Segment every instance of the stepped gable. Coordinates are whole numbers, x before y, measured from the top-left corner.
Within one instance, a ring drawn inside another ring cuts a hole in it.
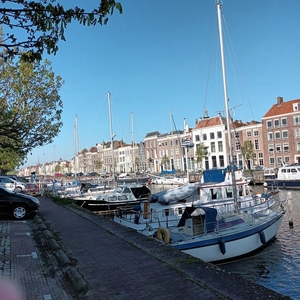
[[[282,97],[277,97],[277,103],[273,105],[263,117],[264,118],[275,116],[282,115],[294,112],[294,109],[293,104],[295,104],[299,103],[300,106],[300,99],[291,100],[286,102],[284,102]]]

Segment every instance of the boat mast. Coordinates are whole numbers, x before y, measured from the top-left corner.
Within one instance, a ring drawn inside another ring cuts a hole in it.
[[[108,92],[108,108],[109,114],[110,130],[111,145],[112,151],[112,171],[113,181],[115,180],[115,176],[114,161],[114,147],[113,143],[115,135],[113,134],[112,121],[111,107],[110,92]]]
[[[131,122],[132,138],[132,166],[133,172],[135,172],[135,168],[134,153],[135,149],[134,136],[133,120],[133,115],[131,111]]]
[[[234,166],[232,145],[231,134],[230,117],[228,104],[229,100],[228,96],[227,87],[226,75],[225,60],[224,50],[223,39],[222,18],[221,13],[221,9],[222,5],[218,2],[217,4],[218,20],[219,29],[220,47],[221,56],[222,72],[223,83],[224,97],[226,115],[228,140],[229,152],[229,161],[231,170],[233,190],[233,194],[235,206],[235,210],[238,211],[237,194],[236,182]]]
[[[79,150],[78,143],[78,122],[77,113],[75,116],[74,134],[74,146],[75,162],[75,170],[74,174],[76,180],[77,177],[78,167],[78,148]]]

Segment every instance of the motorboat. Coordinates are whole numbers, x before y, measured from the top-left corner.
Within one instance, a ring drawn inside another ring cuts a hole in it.
[[[112,210],[118,207],[128,205],[132,205],[137,204],[144,200],[148,199],[151,193],[150,189],[146,185],[138,184],[125,184],[115,188],[113,191],[108,192],[99,194],[96,198],[88,199],[75,198],[74,201],[76,204],[84,208],[88,209],[92,211],[97,211]]]
[[[300,187],[300,163],[295,163],[293,164],[287,165],[283,164],[281,167],[277,168],[265,168],[264,173],[264,186],[269,187],[284,188],[299,189]]]

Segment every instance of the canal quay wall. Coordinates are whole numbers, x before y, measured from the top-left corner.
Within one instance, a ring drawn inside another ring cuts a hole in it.
[[[35,263],[40,266],[29,272],[32,261],[12,271],[16,263],[16,251],[20,251],[21,244],[17,248],[12,243],[9,255],[4,259],[11,259],[11,272],[6,267],[6,276],[10,272],[14,280],[19,283],[27,295],[26,299],[94,299],[233,299],[290,299],[290,298],[245,279],[239,275],[228,273],[214,265],[203,262],[168,246],[150,237],[145,236],[114,222],[110,219],[73,206],[59,206],[50,198],[39,197],[41,203],[40,212],[36,218],[11,227],[10,231],[6,229],[6,235],[10,235],[12,240],[17,236],[15,230],[22,232],[21,226],[30,226],[33,246],[35,250],[30,252],[37,252]],[[43,291],[44,298],[32,295],[32,289]],[[33,288],[34,278],[39,279]],[[9,225],[16,225],[15,221]]]

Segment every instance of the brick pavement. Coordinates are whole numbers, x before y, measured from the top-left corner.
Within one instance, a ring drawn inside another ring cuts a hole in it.
[[[211,264],[206,264],[192,257],[173,249],[151,238],[141,235],[110,220],[85,211],[74,208],[60,207],[50,199],[41,197],[40,218],[45,223],[39,224],[38,218],[24,222],[6,221],[1,227],[1,269],[2,275],[15,280],[25,292],[27,299],[77,299],[81,300],[110,299],[255,299],[289,299],[280,294],[245,280],[239,276],[227,273]]]

